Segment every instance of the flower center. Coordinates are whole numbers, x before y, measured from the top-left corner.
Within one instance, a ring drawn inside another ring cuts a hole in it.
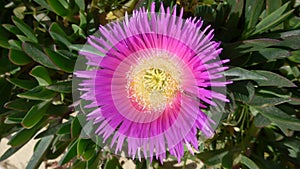
[[[180,90],[180,71],[176,69],[177,67],[171,59],[159,56],[155,56],[148,58],[144,58],[139,60],[138,64],[131,68],[131,69],[128,73],[128,79],[127,88],[128,96],[131,102],[139,111],[146,112],[160,112],[164,110],[167,106],[171,105],[174,99]]]

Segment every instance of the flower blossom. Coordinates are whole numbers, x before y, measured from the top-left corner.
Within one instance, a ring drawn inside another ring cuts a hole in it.
[[[74,72],[76,76],[82,80],[79,84],[80,98],[89,102],[84,108],[92,111],[87,113],[87,120],[92,121],[96,127],[95,134],[103,138],[103,143],[118,153],[124,152],[132,158],[150,158],[151,162],[154,156],[162,162],[166,157],[166,151],[180,160],[184,154],[184,145],[192,153],[198,149],[198,138],[199,131],[207,137],[212,137],[214,133],[211,126],[214,122],[209,115],[203,112],[210,106],[217,106],[214,100],[218,100],[222,102],[229,102],[224,94],[211,90],[215,88],[225,88],[229,82],[224,80],[223,71],[228,68],[221,65],[229,60],[219,60],[217,56],[221,53],[220,43],[213,41],[213,31],[209,26],[202,28],[203,21],[196,18],[183,19],[183,9],[177,14],[176,7],[166,9],[161,5],[159,13],[155,13],[155,4],[153,3],[149,12],[144,8],[133,11],[132,16],[125,15],[123,20],[99,27],[98,35],[88,37],[88,45],[98,52],[83,50],[79,53],[87,60],[88,69]]]

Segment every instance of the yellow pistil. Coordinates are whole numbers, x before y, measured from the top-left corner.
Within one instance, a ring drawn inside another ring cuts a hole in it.
[[[180,72],[172,62],[175,62],[165,57],[154,56],[154,57],[142,59],[136,66],[132,68],[128,75],[128,85],[127,83],[128,96],[133,104],[138,110],[148,112],[159,112],[164,110],[166,106],[172,104],[174,98],[180,91]]]

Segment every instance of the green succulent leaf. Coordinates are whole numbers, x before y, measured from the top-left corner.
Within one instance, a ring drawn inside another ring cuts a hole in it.
[[[77,156],[77,148],[78,140],[74,141],[72,144],[71,143],[67,149],[66,153],[64,155],[59,162],[60,167],[61,166],[65,164]]]
[[[11,147],[3,153],[1,157],[0,158],[0,162],[4,161],[5,160],[13,155],[25,145],[21,145],[16,147]]]
[[[20,19],[14,16],[13,15],[12,20],[14,23],[23,33],[28,39],[24,40],[27,41],[27,40],[35,43],[38,43],[38,40],[33,32],[33,31],[25,22]]]
[[[25,65],[32,62],[32,59],[29,57],[22,51],[11,49],[9,54],[9,58],[11,62],[17,65]]]
[[[51,144],[54,138],[54,137],[52,134],[51,136],[47,136],[41,139],[36,148],[33,154],[26,167],[26,169],[37,169],[40,165],[42,162],[43,158]]]
[[[12,84],[20,88],[27,90],[29,90],[37,86],[38,85],[35,81],[29,80],[23,80],[15,78],[8,78],[7,81],[8,81]]]
[[[264,86],[269,86],[286,87],[296,87],[296,85],[292,82],[286,78],[282,76],[275,73],[269,71],[259,70],[255,70],[251,72],[257,73],[266,78],[266,80],[259,80],[261,79],[254,80],[259,84],[257,85]]]
[[[245,18],[247,29],[248,30],[250,30],[255,27],[255,26],[259,19],[259,17],[263,8],[263,4],[265,4],[260,0],[252,0],[250,1],[246,1],[245,10]]]
[[[266,80],[268,79],[264,76],[258,73],[244,69],[240,67],[235,67],[233,68],[232,68],[226,71],[225,74],[228,77],[234,77],[232,78],[230,79],[234,81],[245,80]]]
[[[70,41],[70,39],[63,29],[56,23],[55,22],[50,26],[49,31],[49,32],[52,38],[57,41],[62,43],[63,44],[67,47],[71,45],[72,45]]]
[[[46,112],[48,107],[50,103],[49,101],[45,101],[43,102],[42,102],[33,106],[32,107],[27,113],[25,117],[23,119],[21,123],[25,129],[26,128],[29,129],[36,125],[43,117]]]
[[[287,10],[290,3],[289,1],[282,6],[276,10],[266,17],[256,25],[255,30],[252,34],[252,35],[265,32],[265,31],[270,29],[284,21],[285,19],[291,15],[294,10],[291,10],[285,13],[283,13]]]
[[[53,91],[61,93],[71,93],[72,91],[72,85],[71,81],[66,81],[62,82],[58,82],[48,86],[46,88]]]
[[[17,100],[12,100],[8,102],[4,105],[5,108],[14,110],[27,112],[32,106],[37,104],[40,102],[36,101],[30,101],[23,99],[15,99]]]
[[[63,6],[62,1],[63,1],[65,0],[59,1],[61,0],[47,0],[47,1],[49,5],[56,14],[60,16],[68,16],[70,13],[69,9],[65,8],[65,6]]]
[[[273,106],[270,106],[266,107],[256,107],[254,108],[260,112],[261,114],[280,127],[293,130],[298,131],[300,130],[300,120],[296,118],[289,115],[278,108]],[[283,132],[285,132],[284,130]]]
[[[39,46],[32,43],[24,42],[22,45],[22,47],[25,53],[29,56],[35,61],[47,67],[54,69],[59,70],[59,69],[51,60],[43,51]]]
[[[46,119],[41,119],[38,124],[31,128],[30,129],[26,129],[24,128],[20,130],[9,140],[8,144],[14,147],[20,146],[26,143],[31,139],[32,139],[35,134],[43,127],[47,124],[47,123]]]
[[[26,92],[18,94],[17,96],[21,98],[23,98],[31,100],[49,100],[56,96],[56,93],[50,90],[49,90],[42,86],[38,86]]]
[[[241,163],[248,167],[248,168],[253,169],[259,169],[259,168],[255,163],[254,161],[253,161],[248,157],[244,155],[241,155]]]
[[[74,67],[75,63],[75,61],[62,54],[48,48],[45,48],[45,51],[47,55],[51,60],[54,64],[62,70],[69,73],[73,72]]]
[[[46,68],[42,66],[37,66],[33,68],[30,73],[31,76],[35,77],[39,84],[39,86],[47,86],[53,83],[52,82],[52,81],[50,77]]]

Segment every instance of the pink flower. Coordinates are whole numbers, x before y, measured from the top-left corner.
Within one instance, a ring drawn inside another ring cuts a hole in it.
[[[76,71],[75,75],[83,80],[79,85],[82,92],[80,98],[91,102],[84,108],[95,108],[87,114],[87,119],[92,120],[97,127],[95,134],[103,138],[106,144],[117,153],[124,151],[128,156],[141,158],[143,157],[152,159],[154,155],[161,161],[166,158],[166,151],[180,159],[184,154],[184,144],[193,154],[193,148],[198,149],[197,133],[199,129],[207,138],[213,136],[213,130],[211,126],[213,122],[209,116],[201,110],[211,106],[216,106],[214,98],[227,103],[226,96],[211,89],[215,87],[224,88],[228,82],[224,81],[224,77],[222,73],[228,67],[222,67],[222,63],[228,62],[228,60],[219,61],[217,56],[221,53],[220,43],[212,41],[213,33],[209,26],[201,30],[203,21],[195,18],[182,19],[183,10],[180,11],[180,15],[176,18],[176,8],[164,10],[163,4],[159,13],[155,13],[155,5],[153,2],[150,12],[142,8],[133,12],[130,18],[127,14],[123,21],[111,23],[104,27],[100,26],[98,36],[90,36],[87,43],[97,50],[100,54],[81,50],[81,54],[87,59],[88,70]]]

